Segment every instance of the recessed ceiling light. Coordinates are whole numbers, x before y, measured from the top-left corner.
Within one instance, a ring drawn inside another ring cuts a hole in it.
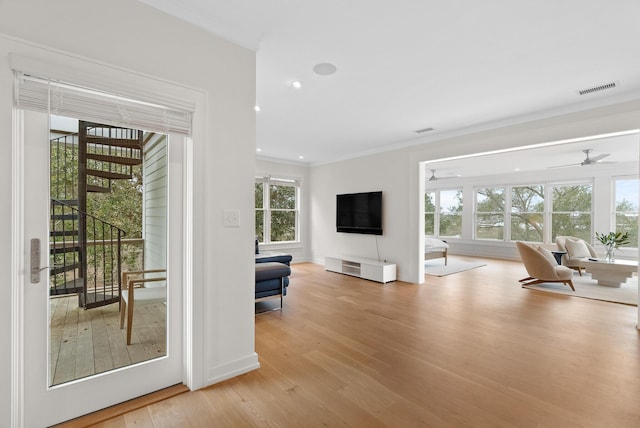
[[[515,168],[514,171],[516,171],[516,172],[521,170],[519,169],[521,168]]]
[[[297,158],[301,159],[304,159],[304,156],[301,155]]]
[[[261,148],[257,148],[256,150],[257,152],[261,152],[263,150]]]
[[[302,86],[303,85],[301,81],[297,80],[295,80],[291,82],[291,86],[296,89],[300,89]]]
[[[334,64],[328,63],[319,63],[319,64],[314,65],[313,70],[316,74],[324,76],[329,75],[336,73],[337,69],[337,68]]]
[[[255,104],[254,109],[256,112],[260,112],[261,109],[260,108],[257,104],[256,106]]]

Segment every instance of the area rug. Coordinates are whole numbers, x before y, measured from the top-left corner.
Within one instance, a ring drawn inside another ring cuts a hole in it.
[[[523,288],[538,290],[546,292],[590,299],[624,304],[638,306],[638,278],[634,277],[627,280],[620,288],[603,286],[598,286],[596,280],[591,279],[589,274],[581,276],[576,276],[572,279],[576,292],[572,291],[568,286],[557,283],[547,283],[528,286],[523,284]]]
[[[461,272],[481,267],[486,265],[486,263],[467,262],[461,261],[455,261],[449,260],[448,265],[425,263],[425,274],[435,276],[444,276]]]

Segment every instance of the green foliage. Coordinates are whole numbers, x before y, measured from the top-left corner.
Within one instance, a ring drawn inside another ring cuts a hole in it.
[[[628,233],[617,232],[601,233],[596,232],[596,239],[605,246],[609,248],[614,248],[616,249],[622,246],[628,245],[630,242]]]
[[[462,234],[462,222],[463,200],[463,194],[462,190],[442,190],[440,193],[440,204],[439,227],[439,236],[450,237],[458,236],[459,238]],[[450,197],[455,202],[447,204],[442,202]]]
[[[425,193],[424,209],[425,213],[425,235],[435,235],[435,192],[431,191]]]
[[[255,183],[255,207],[256,209],[260,209],[264,208],[264,184],[262,183]]]
[[[143,195],[142,165],[132,167],[132,178],[128,180],[111,180],[111,193],[89,193],[87,199],[87,212],[92,215],[124,231],[123,239],[142,239],[143,213],[142,205]],[[127,245],[121,245],[122,270],[139,270],[143,268],[142,263],[143,258],[141,245]],[[91,261],[91,253],[87,257]]]
[[[270,207],[273,211],[273,209],[295,209],[296,205],[296,188],[292,186],[270,185],[270,190],[269,194],[270,198]]]
[[[296,187],[292,186],[274,185],[269,185],[269,193],[271,213],[270,232],[270,242],[294,241],[296,237]]]
[[[504,240],[504,218],[505,196],[505,189],[501,187],[476,189],[476,239],[487,239]]]
[[[552,191],[553,211],[556,212],[586,212],[590,213],[592,210],[592,184],[586,184],[584,185],[562,186],[555,186]]]
[[[628,245],[634,248],[638,248],[638,216],[637,207],[633,202],[623,199],[617,203],[616,210],[616,232],[626,232],[629,236],[629,243]]]
[[[265,218],[267,215],[264,202],[266,186],[268,186],[269,209],[268,216],[271,219],[268,225],[269,235],[269,242],[275,242],[294,241],[296,237],[297,213],[297,187],[286,185],[268,184],[259,182],[255,184],[255,203],[256,211],[255,226],[256,224],[255,232],[257,237],[260,242],[265,242]]]
[[[113,180],[111,183],[111,193],[89,193],[87,200],[87,212],[92,215],[125,231],[127,239],[142,238],[142,194],[143,190],[142,175],[142,167],[140,165],[133,167],[132,178],[128,180]]]
[[[78,166],[77,161],[78,153],[77,144],[73,136],[64,136],[52,140],[50,147],[50,195],[52,199],[61,200],[70,200],[77,199],[78,177]]]
[[[580,238],[587,242],[591,242],[592,218],[592,184],[584,184],[586,185],[562,186],[557,186],[552,188],[552,242],[558,236],[572,236]]]
[[[477,212],[486,213],[503,213],[505,204],[505,189],[500,187],[495,188],[489,188],[477,189],[476,193],[477,203]]]

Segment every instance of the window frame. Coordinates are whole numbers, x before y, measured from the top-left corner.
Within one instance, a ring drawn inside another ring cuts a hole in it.
[[[594,193],[594,184],[593,180],[584,179],[586,180],[569,181],[565,182],[554,182],[545,184],[545,212],[547,213],[544,220],[545,222],[545,240],[551,243],[555,243],[554,235],[553,214],[571,214],[575,213],[584,214],[589,214],[590,218],[590,225],[589,238],[584,240],[591,244],[593,243],[594,229],[594,206],[595,202]],[[575,186],[591,186],[591,198],[590,209],[588,212],[580,211],[573,211],[569,212],[563,211],[555,211],[554,207],[553,192],[553,188],[564,187],[572,187]]]
[[[257,219],[257,211],[263,211],[263,221],[262,240],[258,239],[257,229],[255,232],[260,244],[272,245],[287,244],[293,244],[300,243],[300,215],[301,187],[299,179],[295,179],[283,177],[273,177],[265,174],[265,176],[255,176],[255,184],[262,184],[262,195],[263,199],[262,208],[255,207],[254,211]],[[293,240],[279,241],[271,241],[272,212],[293,212],[295,216],[294,223],[294,234],[295,236]],[[295,191],[295,208],[291,209],[283,208],[271,208],[271,186],[282,186],[293,187]],[[255,186],[254,188],[254,200],[255,198]]]
[[[437,216],[438,206],[437,200],[438,196],[438,190],[425,190],[423,202],[425,206],[425,213],[424,211],[425,219],[425,227],[424,234],[427,236],[437,236],[438,228]],[[428,234],[426,230],[426,215],[433,215],[433,234]],[[433,201],[434,211],[426,211],[426,198],[428,193],[433,193]]]
[[[637,217],[640,214],[640,196],[638,202],[637,211],[618,211],[617,206],[618,190],[617,183],[620,181],[627,181],[634,180],[638,182],[638,186],[640,187],[640,175],[626,175],[622,176],[611,176],[611,186],[612,190],[611,195],[611,210],[612,214],[611,219],[611,230],[618,232],[618,223],[617,218],[619,214],[635,213]],[[640,246],[640,235],[638,238],[638,243],[636,247],[621,247],[621,250],[625,251],[626,249],[633,250],[637,250],[637,246]]]
[[[441,192],[461,192],[463,200],[464,201],[464,188],[457,185],[456,187],[436,189],[425,189],[423,200],[423,205],[426,198],[426,193],[435,193],[434,200],[434,206],[435,212],[433,212],[434,216],[434,231],[433,235],[429,235],[424,231],[426,236],[431,236],[439,238],[454,239],[461,239],[463,231],[464,211],[464,202],[462,204],[462,209],[459,214],[461,224],[460,235],[442,235],[440,226],[442,210],[441,201]],[[432,214],[432,212],[425,212],[425,214]]]
[[[473,186],[473,220],[472,239],[476,240],[492,242],[505,242],[510,231],[510,227],[507,225],[511,223],[507,219],[507,209],[510,213],[510,200],[506,199],[511,196],[510,187],[511,186],[499,184],[494,186],[490,186],[486,185],[482,186]],[[494,238],[480,238],[477,236],[478,214],[502,214],[503,219],[502,234],[502,239]],[[503,193],[503,211],[501,212],[496,211],[492,212],[486,211],[478,211],[478,191],[483,189],[502,189]]]

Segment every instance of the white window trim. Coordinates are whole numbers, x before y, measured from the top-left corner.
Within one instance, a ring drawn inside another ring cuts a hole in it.
[[[435,208],[434,217],[434,237],[440,238],[453,239],[461,239],[463,236],[458,236],[440,235],[440,216],[441,212],[440,197],[441,192],[446,191],[456,191],[464,192],[463,187],[454,187],[450,188],[446,188],[434,189],[425,190],[425,196],[426,198],[426,193],[435,192],[434,203]],[[464,220],[464,203],[463,206],[463,211],[459,214]],[[424,198],[423,203],[424,205]]]
[[[263,240],[259,241],[259,245],[266,248],[287,247],[292,247],[301,246],[295,244],[301,244],[300,233],[301,219],[301,180],[297,178],[290,178],[283,176],[273,177],[269,175],[259,175],[255,177],[255,183],[262,183],[263,187],[263,205],[262,209],[263,213]],[[295,212],[295,239],[288,241],[279,241],[271,242],[270,236],[271,228],[271,215],[272,211]],[[295,193],[296,205],[295,209],[276,209],[272,210],[270,206],[270,185],[277,185],[295,187]],[[254,208],[256,211],[261,208]]]
[[[505,242],[507,237],[507,229],[510,233],[510,222],[507,221],[507,216],[506,212],[510,199],[507,201],[508,190],[509,185],[496,185],[494,186],[473,186],[473,192],[472,231],[472,239],[475,240],[487,242]],[[478,199],[477,201],[478,190],[487,189],[492,188],[494,189],[499,188],[503,189],[504,206],[503,217],[503,239],[479,238],[477,236],[477,216],[479,213],[486,214],[490,214],[494,213],[497,214],[500,212],[478,212],[477,205],[478,207]],[[510,213],[510,206],[509,211]]]
[[[552,233],[552,216],[553,212],[552,189],[555,187],[563,187],[581,185],[592,185],[591,216],[592,214],[591,231],[592,236],[595,225],[593,216],[594,210],[595,199],[593,195],[594,179],[585,179],[583,180],[560,181],[554,182],[541,182],[537,184],[524,183],[512,184],[480,185],[473,187],[474,196],[473,203],[473,232],[472,239],[487,242],[514,242],[511,235],[512,203],[513,187],[543,186],[544,190],[543,235],[543,240],[542,244],[554,244],[551,239]],[[477,191],[485,188],[503,188],[505,193],[504,214],[504,236],[502,240],[477,238],[476,231],[477,213]]]
[[[621,176],[611,176],[611,217],[611,230],[615,231],[617,228],[617,206],[616,202],[617,196],[617,189],[616,182],[620,180],[640,180],[640,175],[625,175]],[[622,254],[635,255],[637,254],[638,249],[633,247],[621,247],[616,251],[620,251]],[[640,236],[639,238],[639,246],[640,244]],[[639,214],[640,212],[640,205],[639,207]]]
[[[555,240],[552,240],[553,232],[552,216],[555,212],[553,208],[553,188],[558,187],[582,186],[587,185],[591,186],[591,205],[589,214],[591,215],[591,228],[590,233],[591,239],[589,243],[593,244],[594,229],[595,225],[594,218],[594,183],[593,179],[587,180],[582,180],[563,182],[551,182],[545,185],[545,226],[544,237],[545,241],[551,244],[555,244]],[[579,211],[579,213],[587,213],[585,212]],[[560,213],[567,213],[565,212],[557,212]]]

